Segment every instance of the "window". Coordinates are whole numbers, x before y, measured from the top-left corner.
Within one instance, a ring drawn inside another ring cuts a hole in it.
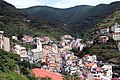
[[[100,75],[97,76],[100,77]]]
[[[94,75],[94,77],[97,77],[97,75]]]

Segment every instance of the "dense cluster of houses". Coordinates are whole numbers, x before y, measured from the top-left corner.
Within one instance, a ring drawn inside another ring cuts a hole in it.
[[[81,43],[81,39],[75,39],[69,35],[65,35],[62,37],[62,41],[61,41],[58,43],[55,42],[50,40],[51,39],[45,37],[46,40],[42,39],[38,37],[32,40],[28,39],[24,39],[24,43],[33,43],[34,40],[36,40],[36,49],[26,50],[26,48],[19,45],[15,45],[14,48],[14,53],[16,53],[21,56],[21,60],[26,60],[33,64],[39,65],[41,69],[47,70],[48,71],[57,73],[68,74],[72,75],[75,74],[79,74],[79,75],[82,79],[95,80],[93,79],[102,80],[108,80],[112,79],[112,66],[110,65],[98,66],[98,63],[96,55],[91,55],[91,56],[88,54],[84,55],[84,57],[80,58],[76,56],[75,57],[75,53],[71,51],[74,47],[75,48],[79,49],[79,51],[82,51],[85,46],[93,44],[92,40],[85,43]],[[45,63],[41,65],[40,63]],[[27,37],[30,38],[32,37]],[[27,40],[29,41],[26,41]]]
[[[24,43],[25,44],[32,44],[36,45],[36,48],[34,49],[28,49],[25,47],[21,46],[21,45],[16,43],[11,49],[10,47],[10,43],[9,38],[3,36],[4,32],[2,31],[0,31],[0,48],[4,49],[6,51],[10,51],[10,50],[19,55],[20,55],[21,61],[28,61],[32,64],[34,64],[41,68],[42,69],[52,72],[66,74],[71,74],[69,75],[78,74],[84,80],[111,80],[112,78],[112,65],[106,64],[102,66],[100,66],[98,61],[96,55],[91,55],[87,54],[82,57],[82,58],[75,56],[75,53],[71,50],[74,49],[78,49],[79,52],[83,50],[86,46],[91,46],[93,43],[93,41],[87,41],[86,43],[82,43],[81,40],[83,39],[76,39],[69,35],[65,35],[61,37],[62,40],[58,42],[54,41],[51,41],[49,37],[35,37],[24,35],[21,40],[21,41],[15,36],[12,36],[12,39],[16,40],[16,41]],[[105,28],[100,30],[99,42],[102,43],[107,43],[107,42],[109,39],[109,33],[111,33],[113,39],[116,40],[120,40],[120,25],[118,24],[116,24],[110,28]],[[118,48],[120,51],[119,46],[120,48],[120,43],[118,43]]]

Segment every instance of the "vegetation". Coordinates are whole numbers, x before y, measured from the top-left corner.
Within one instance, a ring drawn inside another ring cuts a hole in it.
[[[63,80],[81,80],[79,76],[76,74],[72,75],[68,74],[66,75],[65,75]]]
[[[24,61],[22,62],[20,61],[20,57],[16,54],[8,52],[5,51],[0,49],[0,80],[37,80],[28,69],[29,67],[30,69],[30,65],[29,62]],[[39,80],[50,80],[50,78],[46,77],[48,78],[39,78]]]
[[[61,25],[57,25],[56,23],[46,21],[46,20],[39,18],[41,17],[37,17],[30,15],[26,14],[23,12],[17,9],[12,5],[2,0],[0,2],[0,30],[5,31],[5,35],[8,36],[16,35],[16,36],[20,35],[24,35],[27,34],[25,35],[40,36],[47,36],[51,38],[52,39],[59,39],[61,35],[67,34],[67,31],[66,33],[65,28],[62,28]]]
[[[95,55],[93,54],[98,55],[96,56],[103,58],[101,60],[105,61],[105,60],[109,61],[113,63],[119,63],[120,57],[120,55],[118,51],[117,50],[116,46],[112,43],[107,43],[109,44],[96,44],[91,47],[87,50],[86,51],[85,53],[93,55]]]
[[[49,77],[41,77],[39,78],[37,79],[39,80],[53,80]]]
[[[20,61],[20,57],[16,54],[8,52],[5,51],[0,49],[0,80],[53,80],[49,77],[43,77],[35,78],[32,74],[27,68],[30,68],[30,66],[29,62],[24,61],[22,62]],[[76,79],[74,80],[78,80],[80,79],[76,76],[78,75],[72,75],[74,76],[70,75],[66,75],[65,78],[65,80],[71,80]]]
[[[85,39],[91,40],[95,38],[96,36],[96,38],[100,35],[95,35],[97,34],[101,31],[99,30],[103,28],[108,28],[112,26],[116,23],[120,23],[120,10],[117,10],[115,11],[111,14],[109,15],[105,18],[95,25],[96,26],[92,28],[86,31],[88,32],[84,33],[86,35],[82,38],[84,39],[87,40]]]
[[[120,65],[116,66],[113,66],[113,71],[114,73],[118,73],[120,76]]]
[[[120,21],[120,14],[119,16],[120,12],[119,10],[116,10],[115,12],[109,15],[104,19],[97,24],[96,25],[96,26],[90,29],[89,28],[89,32],[88,30],[86,34],[84,37],[85,40],[93,40],[98,44],[93,45],[91,48],[86,50],[85,53],[92,54],[92,55],[95,54],[99,57],[100,57],[100,59],[104,60],[108,60],[110,62],[119,64],[120,56],[119,52],[118,51],[116,46],[116,42],[110,37],[108,38],[110,38],[107,44],[101,44],[97,43],[98,39],[99,35],[100,37],[99,31],[100,33],[100,29],[104,28],[108,28],[112,26],[116,23],[119,23]]]
[[[40,17],[43,19],[47,20],[48,22],[57,24],[57,26],[60,25],[66,25],[61,27],[63,27],[67,28],[67,32],[68,31],[74,35],[78,37],[82,37],[82,34],[86,34],[83,32],[87,31],[92,28],[103,19],[107,17],[108,15],[113,13],[115,10],[120,8],[120,2],[114,2],[110,4],[102,4],[95,6],[91,6],[85,5],[77,6],[70,8],[65,9],[61,9],[45,6],[36,6],[20,10],[22,11],[26,12],[25,13]]]
[[[54,40],[55,39],[60,39],[61,35],[67,34],[71,34],[75,37],[83,37],[85,34],[86,39],[93,39],[96,35],[97,31],[99,31],[99,29],[109,27],[115,23],[115,22],[120,23],[120,12],[119,10],[120,6],[120,2],[114,2],[110,4],[102,4],[95,6],[86,6],[88,5],[78,6],[66,9],[59,9],[45,6],[41,6],[31,7],[26,9],[20,10],[17,9],[12,5],[2,0],[0,0],[0,30],[1,30],[5,32],[5,36],[9,36],[10,37],[13,35],[18,36],[22,35],[41,36],[47,36]],[[22,62],[21,63],[20,58],[17,54],[9,53],[11,52],[6,52],[0,49],[0,80],[17,80],[15,79],[22,80],[36,80],[36,79],[31,73],[28,69],[30,66],[29,62],[24,61]],[[85,48],[85,53],[93,55],[94,54],[95,54],[99,57],[101,57],[105,60],[115,63],[119,63],[120,59],[120,55],[114,43],[115,42],[111,40],[109,44],[97,44],[93,45],[90,49]],[[74,76],[69,75],[65,75],[65,80],[79,80],[77,75],[72,75]],[[22,46],[29,48],[33,48],[34,46],[29,45],[25,44],[26,45],[22,44]],[[117,69],[119,69],[119,66],[115,67],[114,68],[114,72],[116,72],[120,73]],[[44,78],[38,78],[41,80],[50,80],[50,78],[46,77]],[[72,51],[76,53],[78,52],[78,49],[73,49]],[[115,18],[114,23],[113,20],[114,16]]]
[[[0,72],[0,80],[29,80],[24,76],[15,72]]]
[[[21,67],[25,67],[21,65],[22,66],[18,65],[22,62],[20,62],[20,58],[17,54],[9,53],[0,49],[0,80],[17,80],[15,79],[22,80],[27,80],[27,78],[21,74],[20,75],[20,71],[22,73],[21,71],[23,71],[19,68]],[[26,69],[25,69],[26,71],[28,70]]]
[[[112,13],[117,9],[115,8],[120,8],[120,2],[114,2],[110,4],[102,4],[95,6],[90,6],[86,5],[78,6],[66,9],[62,9],[54,8],[46,6],[38,6],[32,7],[25,9],[19,10],[17,9],[12,5],[2,0],[0,2],[0,30],[4,30],[6,35],[8,36],[15,35],[21,35],[25,34],[30,35],[44,36],[48,36],[52,39],[60,39],[61,35],[68,34],[72,34],[72,36],[81,37],[83,37],[85,31],[87,31],[93,27],[99,22],[107,16]],[[119,19],[116,19],[116,21],[119,21]]]

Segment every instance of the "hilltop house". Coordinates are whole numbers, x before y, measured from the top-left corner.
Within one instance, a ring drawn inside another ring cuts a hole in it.
[[[120,32],[120,26],[117,22],[115,25],[111,27],[111,31],[115,33],[116,33]]]
[[[63,40],[68,39],[72,39],[70,40],[75,39],[70,35],[65,35],[60,38]]]
[[[115,25],[111,27],[112,34],[112,38],[115,40],[120,40],[120,26],[117,22]]]
[[[29,43],[33,42],[33,37],[31,36],[24,35],[22,39],[23,42],[25,43]]]
[[[109,33],[109,28],[104,28],[100,30],[101,35],[102,34],[106,34]]]
[[[112,33],[112,38],[117,41],[120,40],[120,33]]]
[[[99,39],[100,43],[108,43],[106,42],[110,39],[109,38],[108,36],[100,36]]]

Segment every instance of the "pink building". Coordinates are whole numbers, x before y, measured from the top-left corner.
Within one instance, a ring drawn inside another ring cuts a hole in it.
[[[108,36],[100,36],[99,39],[101,43],[108,43],[106,42],[110,39],[109,38]]]
[[[34,42],[33,41],[33,37],[31,36],[24,35],[23,39],[22,37],[23,42],[28,43]]]

